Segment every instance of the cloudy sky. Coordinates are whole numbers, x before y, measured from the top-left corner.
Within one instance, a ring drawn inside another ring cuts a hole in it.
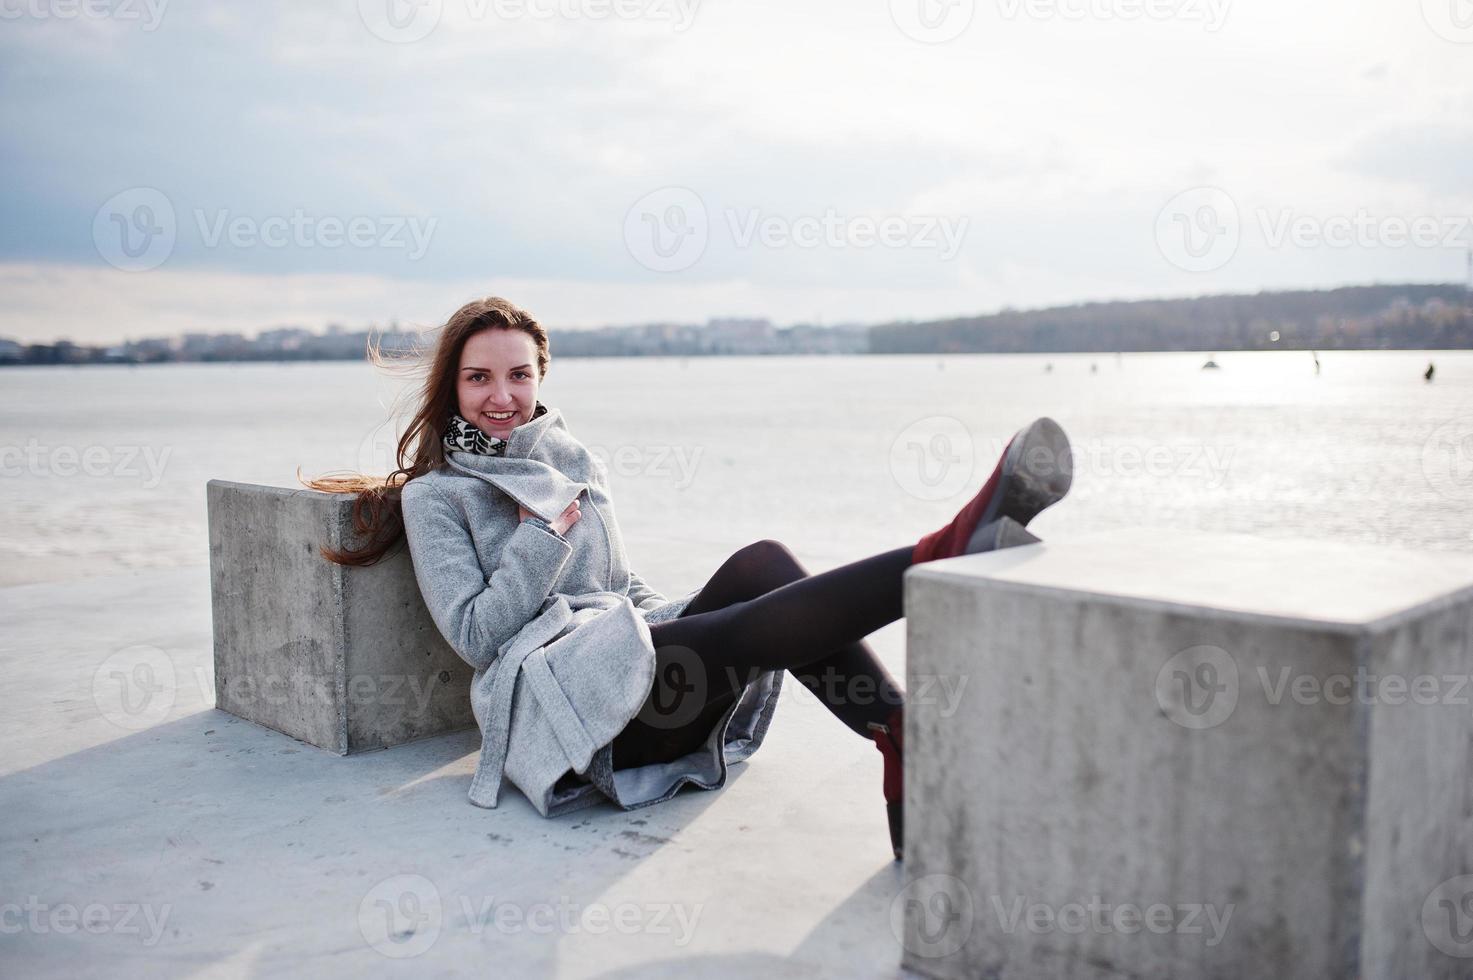
[[[1395,281],[1461,281],[1473,212],[1473,4],[1468,0],[347,0],[326,3],[172,0],[1,0],[0,337],[101,342],[195,330],[256,330],[282,324],[436,323],[473,295],[504,294],[556,327],[751,315],[789,322],[875,322],[1084,301]]]

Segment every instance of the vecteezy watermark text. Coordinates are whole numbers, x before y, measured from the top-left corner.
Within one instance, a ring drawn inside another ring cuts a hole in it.
[[[1227,482],[1237,447],[1190,443],[1145,443],[1111,442],[1097,439],[1074,444],[1054,459],[1048,450],[1036,448],[1026,460],[1030,470],[1044,476],[1060,474],[1100,476],[1112,479],[1146,477],[1156,480],[1184,478],[1215,489]],[[890,446],[889,463],[892,476],[904,491],[921,500],[942,500],[970,487],[977,460],[998,460],[1009,446],[1005,440],[976,440],[961,421],[951,416],[927,416],[907,425],[897,435]]]
[[[1337,673],[1323,677],[1306,674],[1294,674],[1288,666],[1273,672],[1261,666],[1254,669],[1269,704],[1278,705],[1287,697],[1296,704],[1305,705],[1328,704],[1333,705],[1364,704],[1468,705],[1471,676],[1466,674],[1421,675],[1379,674],[1368,670],[1362,664],[1353,674]]]
[[[1286,242],[1294,247],[1307,248],[1326,246],[1333,248],[1372,247],[1463,248],[1469,246],[1473,217],[1465,215],[1440,216],[1428,215],[1377,215],[1361,207],[1353,213],[1323,216],[1302,214],[1291,208],[1274,209],[1259,209],[1257,218],[1265,243],[1272,249],[1282,248]]]
[[[586,447],[589,453],[608,470],[625,477],[675,478],[675,488],[683,490],[689,487],[694,480],[704,447],[694,447],[659,445],[621,445],[612,449],[601,445],[591,444]]]
[[[96,935],[105,934],[142,936],[141,944],[151,948],[160,941],[173,905],[169,903],[158,906],[146,903],[88,903],[82,906],[67,902],[55,903],[41,902],[37,895],[29,895],[25,902],[0,902],[0,934],[11,935],[22,933],[67,935],[80,931]]]
[[[0,477],[16,477],[24,475],[66,477],[81,475],[92,477],[144,477],[142,485],[146,490],[159,486],[172,448],[134,445],[115,446],[93,445],[79,448],[71,445],[44,446],[37,438],[31,438],[23,445],[0,445]]]
[[[98,20],[139,21],[142,31],[151,32],[159,27],[169,0],[0,0],[0,20],[14,21],[23,19],[46,20]]]
[[[1037,902],[1030,903],[1022,896],[1015,896],[1007,903],[999,896],[992,896],[991,904],[1003,933],[1012,934],[1022,930],[1038,935],[1056,932],[1075,935],[1084,933],[1133,935],[1145,931],[1157,934],[1207,935],[1204,945],[1209,948],[1218,945],[1224,938],[1235,907],[1233,902],[1220,908],[1212,904],[1194,903],[1152,903],[1144,905],[1132,902],[1111,903],[1094,894],[1088,901],[1069,902],[1057,905]]]
[[[416,261],[425,254],[439,219],[414,216],[353,216],[346,219],[335,216],[311,216],[299,207],[289,215],[267,216],[234,215],[227,209],[195,209],[193,213],[204,247],[215,248],[223,241],[235,248],[262,246],[269,248],[337,248],[342,247],[405,250],[408,260]]]
[[[1003,21],[1015,21],[1021,18],[1040,21],[1109,21],[1118,22],[1155,21],[1200,22],[1208,32],[1216,32],[1224,25],[1232,0],[995,0],[997,14]],[[929,44],[940,44],[957,38],[967,30],[976,12],[977,0],[889,0],[890,15],[897,29],[914,40]]]
[[[698,0],[464,0],[455,17],[462,22],[479,23],[493,18],[504,23],[523,20],[603,21],[612,19],[624,21],[668,22],[677,34],[689,28],[697,12]],[[415,43],[435,32],[444,14],[446,0],[357,0],[360,19],[369,32],[382,40],[397,44]]]
[[[842,214],[830,207],[821,214],[775,214],[759,208],[726,208],[720,213],[732,246],[740,250],[756,246],[771,249],[864,249],[875,248],[935,250],[939,261],[949,261],[957,255],[966,236],[970,218],[963,216],[919,214]],[[663,187],[643,196],[626,212],[622,234],[629,254],[640,264],[655,272],[672,272],[690,268],[703,257],[711,238],[712,218],[701,195],[686,187]]]
[[[1004,20],[1015,20],[1022,16],[1037,20],[1083,21],[1087,20],[1128,22],[1141,20],[1201,22],[1207,32],[1217,32],[1225,22],[1232,0],[997,0],[998,12]]]
[[[869,215],[842,216],[832,207],[821,215],[790,216],[763,213],[760,209],[728,209],[724,214],[734,243],[741,248],[748,248],[754,240],[766,248],[817,248],[867,248],[877,245],[888,248],[940,249],[939,259],[946,262],[955,257],[965,236],[969,221],[967,216],[921,215],[890,215],[877,218]]]
[[[429,951],[446,927],[459,928],[474,936],[528,932],[544,935],[586,933],[603,936],[611,931],[624,935],[646,934],[672,936],[674,945],[683,947],[691,941],[704,905],[673,902],[578,902],[563,894],[549,900],[531,901],[488,895],[457,894],[448,903],[434,882],[421,874],[399,874],[376,883],[364,896],[359,905],[357,917],[361,935],[370,947],[389,958],[409,958]]]

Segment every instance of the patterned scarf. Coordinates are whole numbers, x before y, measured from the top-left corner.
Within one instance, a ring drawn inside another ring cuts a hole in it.
[[[442,441],[444,448],[448,451],[463,451],[482,455],[505,456],[506,440],[489,436],[458,414],[453,414],[448,422]],[[547,408],[538,400],[532,418],[535,419],[547,413]]]

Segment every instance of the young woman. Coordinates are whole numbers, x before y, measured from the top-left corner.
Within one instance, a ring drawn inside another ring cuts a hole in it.
[[[766,539],[737,550],[702,587],[674,601],[657,593],[629,568],[609,492],[606,469],[570,432],[560,413],[537,400],[550,360],[546,332],[527,312],[495,296],[467,303],[439,330],[416,412],[398,445],[399,469],[385,479],[358,478],[309,481],[316,489],[359,492],[354,515],[366,541],[361,550],[323,553],[345,564],[372,564],[405,537],[425,604],[448,643],[475,669],[470,698],[484,741],[469,799],[495,807],[503,773],[548,817],[608,799],[627,810],[664,801],[687,783],[710,789],[724,785],[728,763],[747,758],[762,742],[786,671],[814,692],[843,724],[875,743],[883,756],[883,786],[894,856],[902,859],[904,694],[863,639],[902,615],[903,573],[921,562],[1038,541],[1023,526],[1068,491],[1072,466],[1067,439],[1055,422],[1040,418],[1015,436],[985,484],[950,523],[915,542],[812,576],[782,544]]]

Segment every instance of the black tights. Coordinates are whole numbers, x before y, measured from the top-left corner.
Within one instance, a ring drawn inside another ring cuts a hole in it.
[[[862,638],[903,615],[902,577],[911,560],[913,544],[811,576],[783,544],[765,539],[738,551],[720,567],[678,619],[649,625],[656,652],[656,677],[649,697],[637,715],[613,741],[615,769],[673,760],[700,747],[743,688],[766,670],[787,669],[852,730],[868,738],[867,722],[884,720],[893,708],[903,703],[903,693]]]

